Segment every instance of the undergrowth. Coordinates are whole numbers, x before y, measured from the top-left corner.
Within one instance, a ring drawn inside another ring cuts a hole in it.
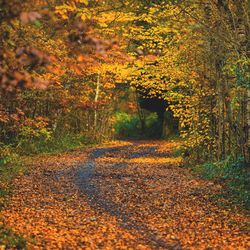
[[[17,155],[11,146],[0,144],[0,211],[6,202],[8,197],[11,192],[11,180],[20,173],[24,171],[23,167],[18,161],[18,157]],[[5,226],[1,224],[0,229],[0,249],[26,249],[26,243],[24,239],[16,234],[10,229],[5,228]]]
[[[227,196],[238,202],[240,202],[248,209],[250,209],[250,170],[247,166],[245,162],[243,157],[239,157],[237,160],[233,160],[232,157],[227,157],[224,161],[216,162],[215,163],[211,162],[207,162],[204,164],[194,167],[195,172],[205,179],[210,180],[217,181],[221,183],[224,188],[223,192],[223,196]]]
[[[21,249],[19,250],[23,249],[27,249],[26,244],[26,242],[24,238],[16,234],[10,229],[6,229],[5,227],[1,226],[0,227],[0,249]]]
[[[213,162],[206,162],[202,164],[197,164],[197,159],[193,160],[191,152],[184,147],[180,147],[172,152],[172,155],[175,157],[181,156],[185,158],[186,162],[185,166],[192,169],[200,177],[204,179],[213,181],[219,183],[223,186],[223,190],[220,194],[216,194],[211,198],[215,199],[224,198],[230,201],[235,204],[240,204],[247,209],[250,209],[250,169],[248,165],[243,157],[239,157],[235,160],[233,157],[229,156],[223,161]]]
[[[118,112],[115,116],[115,122],[116,120],[114,127],[115,131],[115,135],[117,138],[138,139],[145,139],[160,138],[161,136],[161,125],[155,113],[151,113],[147,115],[143,121],[145,125],[142,125],[142,121],[141,121],[139,116],[137,115],[133,115],[123,112]]]
[[[90,138],[86,138],[84,135],[78,134],[65,134],[67,135],[53,137],[48,140],[35,140],[27,141],[25,140],[20,142],[17,146],[16,151],[21,155],[29,155],[45,153],[59,153],[76,149],[86,147],[86,145],[89,145],[97,143],[96,142]]]

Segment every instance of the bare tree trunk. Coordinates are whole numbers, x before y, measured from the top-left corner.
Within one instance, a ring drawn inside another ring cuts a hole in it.
[[[100,86],[100,75],[98,72],[97,77],[96,88],[95,97],[94,101],[95,101],[94,118],[94,127],[96,131],[97,128],[97,115],[98,117],[97,108],[97,103],[99,98]]]
[[[137,110],[141,125],[141,130],[143,134],[145,131],[145,115],[142,108],[141,109],[139,101],[139,97],[136,91],[135,93],[135,97],[137,106]]]

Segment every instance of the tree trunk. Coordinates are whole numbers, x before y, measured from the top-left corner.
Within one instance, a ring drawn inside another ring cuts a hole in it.
[[[97,117],[98,119],[97,115],[98,117],[97,108],[97,103],[99,98],[100,86],[100,75],[98,72],[97,76],[96,89],[94,103],[95,101],[94,116],[94,127],[96,131],[97,127]]]

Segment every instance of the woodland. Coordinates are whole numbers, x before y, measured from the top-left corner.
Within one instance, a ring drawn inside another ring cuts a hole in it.
[[[250,58],[250,25],[248,0],[32,0],[0,0],[0,204],[3,214],[0,218],[0,249],[82,249],[246,249],[250,246],[246,228],[249,223],[246,213],[250,206]],[[180,205],[173,209],[183,225],[182,231],[170,231],[178,226],[172,222],[164,222],[160,202],[172,201],[175,197],[179,201],[190,205],[194,212],[207,205],[212,215],[204,223],[206,228],[211,228],[211,222],[218,220],[217,215],[228,223],[234,222],[227,227],[222,223],[220,237],[211,233],[202,240],[197,236],[193,237],[193,224],[188,224]],[[54,205],[46,210],[46,216],[32,210],[40,206],[36,202],[52,198],[54,193],[48,192],[45,183],[53,189],[60,189],[78,197],[75,201],[65,198],[69,202],[60,204],[61,223],[64,219],[63,208],[74,211],[76,220],[86,215],[89,224],[77,230],[95,233],[78,236],[77,231],[68,231],[58,222],[53,223],[60,226],[58,236],[49,226],[43,227],[50,210],[55,211]],[[126,190],[127,179],[138,175],[131,168],[137,166],[139,173],[149,176],[144,185],[153,185],[158,192],[167,192],[164,188],[177,191],[172,198],[157,196],[154,204],[149,205],[142,197],[152,189],[146,189],[145,194],[139,189],[141,178],[134,179],[138,186]],[[127,194],[132,211],[142,211],[139,215],[128,216],[115,210],[118,200],[123,203]],[[98,177],[94,175],[85,163],[87,174],[70,167],[85,161],[89,156],[93,160]],[[75,194],[77,188],[72,184],[81,175],[83,179],[79,182],[94,182],[92,186],[80,185],[87,200]],[[203,197],[194,204],[189,198],[187,182]],[[98,196],[97,187],[100,194],[110,184],[118,189],[114,195],[110,189],[104,201]],[[209,206],[211,195],[219,204],[223,201],[224,207],[217,210]],[[115,175],[119,164],[123,166],[116,183],[112,177],[104,182],[105,175]],[[105,217],[98,215],[94,208],[99,206],[110,213]],[[152,230],[151,222],[157,217],[163,223]],[[115,229],[113,219],[116,215],[124,225]],[[81,200],[85,207],[84,214],[75,211]],[[129,226],[144,234],[138,237],[129,232]],[[169,229],[168,244],[160,232]],[[151,206],[160,213],[155,217],[147,210]],[[154,175],[166,175],[166,182],[160,178],[154,180]],[[179,184],[171,179],[173,174],[182,180]],[[169,165],[174,168],[164,172],[162,168]],[[108,145],[106,149],[101,150],[99,145]],[[141,222],[145,211],[145,225]],[[197,180],[190,181],[191,176],[196,176]],[[183,228],[190,228],[186,235]],[[31,239],[32,231],[36,240]],[[113,149],[111,144],[121,149]],[[57,186],[57,177],[61,186]],[[39,187],[35,186],[36,179]]]

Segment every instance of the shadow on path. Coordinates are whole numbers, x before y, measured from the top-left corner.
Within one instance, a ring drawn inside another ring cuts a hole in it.
[[[177,240],[174,245],[169,243],[165,240],[158,237],[157,232],[148,227],[147,225],[133,217],[132,214],[126,211],[126,204],[121,204],[121,206],[116,204],[106,196],[104,196],[101,188],[94,183],[99,180],[103,180],[105,178],[116,178],[121,179],[127,177],[136,178],[140,178],[140,176],[123,174],[105,175],[96,173],[96,164],[95,159],[99,158],[107,154],[120,154],[118,153],[126,149],[125,155],[129,158],[135,158],[143,156],[153,154],[157,148],[153,147],[141,148],[138,152],[138,148],[134,153],[131,149],[128,151],[129,147],[134,147],[132,146],[122,146],[124,147],[103,148],[95,149],[90,156],[88,161],[84,165],[79,167],[77,171],[77,183],[81,190],[88,198],[91,206],[100,212],[104,212],[116,217],[120,222],[120,226],[128,230],[136,230],[140,235],[138,241],[145,243],[151,247],[155,249],[182,249],[180,244]],[[119,165],[119,168],[126,168],[128,164],[124,163],[116,163],[111,167],[118,167],[115,165]],[[147,177],[150,179],[154,179],[156,177]],[[123,156],[124,158],[124,152],[122,152]]]

